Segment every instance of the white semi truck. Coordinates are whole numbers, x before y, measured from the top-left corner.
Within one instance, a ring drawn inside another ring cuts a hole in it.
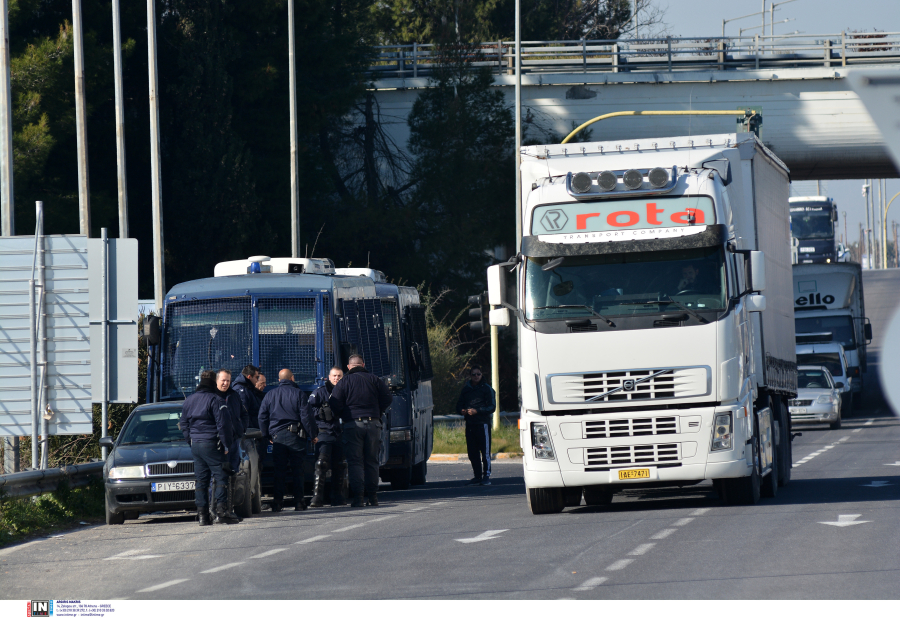
[[[790,479],[791,457],[788,400],[797,395],[788,200],[789,170],[751,133],[525,147],[522,166],[523,210],[521,252],[511,262],[488,269],[492,324],[503,325],[516,320],[520,343],[521,431],[527,499],[533,514],[559,512],[566,506],[608,504],[618,490],[636,487],[687,486],[710,480],[727,503],[755,503],[761,495],[772,495]]]
[[[835,264],[799,264],[793,266],[793,297],[797,345],[834,341],[842,345],[846,355],[852,392],[842,412],[845,417],[849,416],[862,394],[864,377],[867,367],[867,345],[872,339],[871,325],[865,314],[865,309],[861,266],[857,263]]]

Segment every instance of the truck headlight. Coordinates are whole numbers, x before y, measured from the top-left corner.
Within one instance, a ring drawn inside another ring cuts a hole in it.
[[[122,467],[116,467],[110,468],[108,477],[111,479],[138,479],[145,478],[143,466],[126,466]]]
[[[821,395],[816,399],[816,403],[821,404],[829,404],[834,402],[834,399],[832,395]]]
[[[532,444],[535,459],[554,460],[555,456],[548,427],[546,423],[537,423],[535,422],[531,424]]]
[[[396,442],[411,441],[411,432],[408,428],[404,430],[392,430],[390,433],[390,442],[392,443]]]
[[[727,450],[731,449],[733,444],[732,425],[732,412],[716,413],[713,425],[713,431],[711,451]]]

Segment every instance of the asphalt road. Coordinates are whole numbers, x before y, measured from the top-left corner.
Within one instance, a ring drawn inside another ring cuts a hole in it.
[[[417,598],[639,599],[698,598],[897,599],[900,562],[900,422],[875,394],[869,396],[863,409],[834,432],[823,425],[804,427],[794,442],[793,481],[774,498],[746,507],[725,507],[707,483],[684,489],[631,490],[618,494],[610,507],[571,507],[559,515],[531,516],[526,504],[520,463],[495,463],[492,487],[465,487],[471,471],[467,464],[431,464],[428,485],[403,492],[382,491],[380,508],[351,509],[346,507],[274,514],[269,511],[237,525],[199,528],[190,516],[152,515],[117,526],[95,526],[0,550],[0,598],[170,599]],[[900,295],[900,271],[866,277],[867,304],[877,339]],[[872,369],[867,388],[878,388]]]

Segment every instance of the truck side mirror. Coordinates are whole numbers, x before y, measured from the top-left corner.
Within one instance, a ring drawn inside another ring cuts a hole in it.
[[[766,297],[761,295],[750,295],[746,297],[747,308],[749,312],[760,312],[765,311],[766,307]]]
[[[493,265],[487,268],[488,298],[489,305],[496,306],[503,305],[506,301],[506,280],[507,274],[502,265]]]
[[[759,251],[749,251],[750,265],[750,278],[749,287],[752,292],[763,292],[766,286],[765,254]]]
[[[864,334],[867,344],[871,342],[873,338],[872,326],[871,323],[865,323],[864,326]]]
[[[491,326],[509,326],[510,322],[510,314],[509,309],[502,307],[497,309],[492,309],[489,314],[489,321]]]
[[[148,315],[143,318],[143,336],[145,341],[148,346],[154,346],[160,344],[160,316]]]

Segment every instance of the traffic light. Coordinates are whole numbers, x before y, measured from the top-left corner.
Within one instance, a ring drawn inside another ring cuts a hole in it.
[[[480,333],[485,333],[489,331],[488,317],[490,308],[488,304],[488,292],[483,292],[482,294],[469,296],[468,301],[469,305],[474,305],[474,307],[469,309],[468,315],[470,320],[469,327],[472,331]]]

